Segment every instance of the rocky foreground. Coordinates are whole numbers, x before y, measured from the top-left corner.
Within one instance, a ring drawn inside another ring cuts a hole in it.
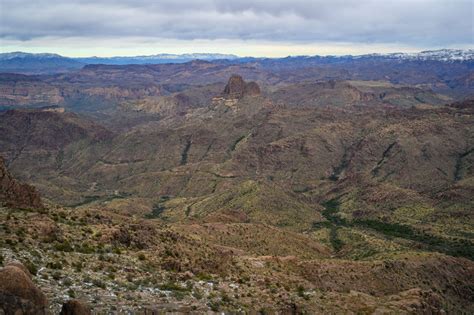
[[[4,267],[0,269],[0,308],[3,312],[2,314],[8,315],[12,314],[16,315],[21,314],[35,314],[40,315],[45,314],[49,314],[48,301],[44,294],[32,281],[32,276],[27,268],[21,262],[10,262]],[[59,314],[64,315],[86,315],[91,314],[90,308],[83,302],[78,300],[72,299],[64,303]]]
[[[332,258],[329,250],[310,239],[263,225],[209,224],[170,226],[139,220],[128,222],[128,218],[101,210],[69,211],[62,209],[49,209],[47,213],[2,209],[0,215],[3,222],[1,255],[5,265],[0,274],[2,288],[0,295],[5,314],[10,310],[22,309],[25,314],[59,313],[70,299],[78,299],[93,309],[94,313],[142,314],[147,311],[194,313],[277,312],[293,314],[354,312],[411,314],[418,313],[459,312],[473,309],[471,284],[474,280],[474,264],[470,260],[437,254],[396,250],[391,255],[357,261]],[[278,251],[286,246],[293,249],[292,255],[282,256]],[[32,281],[22,265],[12,262],[23,261],[32,274]]]

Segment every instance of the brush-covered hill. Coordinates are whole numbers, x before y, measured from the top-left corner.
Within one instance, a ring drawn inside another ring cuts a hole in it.
[[[27,110],[10,110],[0,113],[0,153],[6,160],[12,172],[21,179],[30,182],[34,182],[40,191],[49,197],[66,198],[68,189],[75,186],[74,179],[63,178],[62,171],[70,166],[64,164],[71,159],[78,158],[82,149],[94,143],[103,143],[112,137],[112,133],[105,128],[90,120],[71,112],[64,112],[64,108],[52,107]]]

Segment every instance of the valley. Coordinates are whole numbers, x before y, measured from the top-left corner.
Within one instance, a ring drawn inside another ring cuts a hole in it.
[[[379,313],[391,314],[472,313],[474,289],[474,111],[472,83],[473,61],[468,54],[455,53],[452,60],[442,51],[436,54],[371,56],[345,58],[219,59],[150,64],[91,64],[54,73],[0,74],[0,223],[0,261],[4,266],[20,260],[48,301],[47,312],[58,313],[66,300],[81,299],[96,313],[147,314],[151,312],[296,314]]]

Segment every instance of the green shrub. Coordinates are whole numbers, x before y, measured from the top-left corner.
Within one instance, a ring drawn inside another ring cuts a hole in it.
[[[61,279],[62,277],[61,273],[59,271],[55,271],[52,275],[52,278],[57,281]]]
[[[106,285],[102,280],[98,279],[92,279],[93,286],[94,284],[97,287],[104,289],[106,288]]]
[[[68,252],[72,252],[73,251],[73,247],[72,246],[68,241],[65,241],[61,243],[60,242],[56,242],[54,245],[54,249],[58,251]]]
[[[23,260],[22,262],[23,264],[28,270],[32,275],[36,275],[38,271],[38,267],[32,262],[28,260]]]
[[[175,283],[170,281],[171,282],[164,283],[160,285],[159,286],[160,290],[169,291],[189,291],[189,289],[187,287],[183,287]]]
[[[161,214],[167,209],[160,203],[158,203],[153,206],[152,211],[151,213],[145,215],[145,218],[151,219],[158,218],[162,215]]]
[[[62,262],[57,261],[55,262],[49,262],[47,265],[48,268],[53,269],[62,269],[63,267],[61,263]]]

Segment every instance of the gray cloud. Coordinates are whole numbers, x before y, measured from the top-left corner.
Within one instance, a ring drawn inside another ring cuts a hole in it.
[[[0,38],[25,41],[45,37],[119,38],[142,37],[184,40],[198,39],[211,40],[217,39],[260,40],[279,42],[316,42],[321,41],[373,43],[399,43],[405,45],[439,46],[460,44],[473,45],[473,5],[471,0],[391,0],[386,1],[370,0],[333,0],[329,1],[277,0],[270,1],[258,0],[194,0],[133,1],[129,0],[82,0],[70,1],[48,0],[0,0]]]

